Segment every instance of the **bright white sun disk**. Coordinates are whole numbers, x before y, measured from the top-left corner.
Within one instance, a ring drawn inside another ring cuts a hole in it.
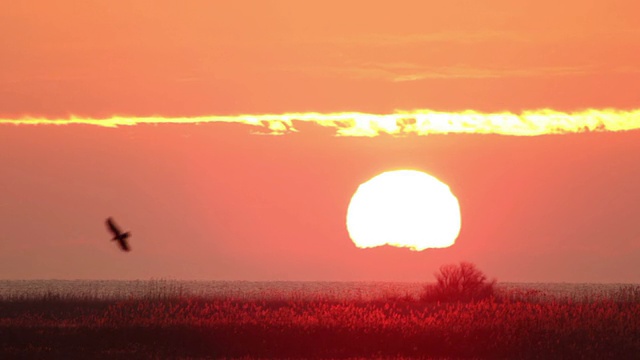
[[[352,198],[347,211],[347,229],[351,238],[357,247],[366,248],[388,245],[399,247],[407,247],[413,250],[420,251],[429,248],[443,248],[453,245],[460,232],[461,220],[459,203],[447,185],[430,175],[416,170],[398,170],[383,173],[360,185]]]

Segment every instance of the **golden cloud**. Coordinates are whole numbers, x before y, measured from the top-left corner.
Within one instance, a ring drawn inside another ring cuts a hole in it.
[[[148,117],[120,116],[105,118],[86,118],[73,116],[66,119],[55,119],[26,117],[19,119],[0,119],[0,124],[29,125],[89,125],[107,127],[132,126],[143,124],[191,124],[214,123],[237,123],[252,126],[261,133],[276,135],[300,131],[296,127],[303,122],[334,129],[337,136],[360,136],[371,137],[383,134],[396,135],[421,135],[459,133],[474,134],[494,134],[524,136],[602,131],[626,131],[640,129],[640,110],[592,109],[575,112],[564,112],[547,109],[524,111],[520,113],[505,112],[485,113],[470,110],[458,112],[443,112],[423,109],[410,111],[398,111],[387,114],[379,114],[355,112],[325,113],[300,113],[210,116],[182,117],[168,117],[152,116]]]

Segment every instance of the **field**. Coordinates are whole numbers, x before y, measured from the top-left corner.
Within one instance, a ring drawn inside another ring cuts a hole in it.
[[[640,354],[640,287],[626,286],[615,290],[578,297],[551,296],[536,290],[503,290],[490,299],[469,303],[424,302],[409,294],[389,294],[383,297],[362,299],[341,299],[320,294],[312,297],[270,296],[263,297],[207,296],[182,295],[179,290],[128,298],[104,298],[88,295],[43,294],[38,296],[6,296],[0,299],[0,358],[159,358],[482,358],[562,358],[631,359]]]

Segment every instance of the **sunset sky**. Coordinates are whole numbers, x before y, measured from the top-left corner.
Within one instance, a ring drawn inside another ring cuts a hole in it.
[[[389,1],[122,1],[25,0],[3,3],[0,23],[0,279],[74,279],[351,280],[432,281],[434,271],[444,264],[468,260],[499,281],[530,282],[640,282],[640,30],[638,1]],[[360,184],[381,172],[400,169],[420,169],[448,184],[460,203],[462,228],[456,244],[448,248],[419,251],[388,247],[358,249],[350,239],[344,222],[349,201]],[[103,221],[109,216],[132,233],[130,254],[121,252],[111,240]]]

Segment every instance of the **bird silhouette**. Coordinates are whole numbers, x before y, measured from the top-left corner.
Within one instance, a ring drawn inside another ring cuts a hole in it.
[[[130,236],[130,232],[122,232],[115,224],[112,218],[110,216],[106,221],[107,226],[114,236],[112,240],[118,241],[118,243],[123,251],[130,251],[130,248],[126,239]]]

